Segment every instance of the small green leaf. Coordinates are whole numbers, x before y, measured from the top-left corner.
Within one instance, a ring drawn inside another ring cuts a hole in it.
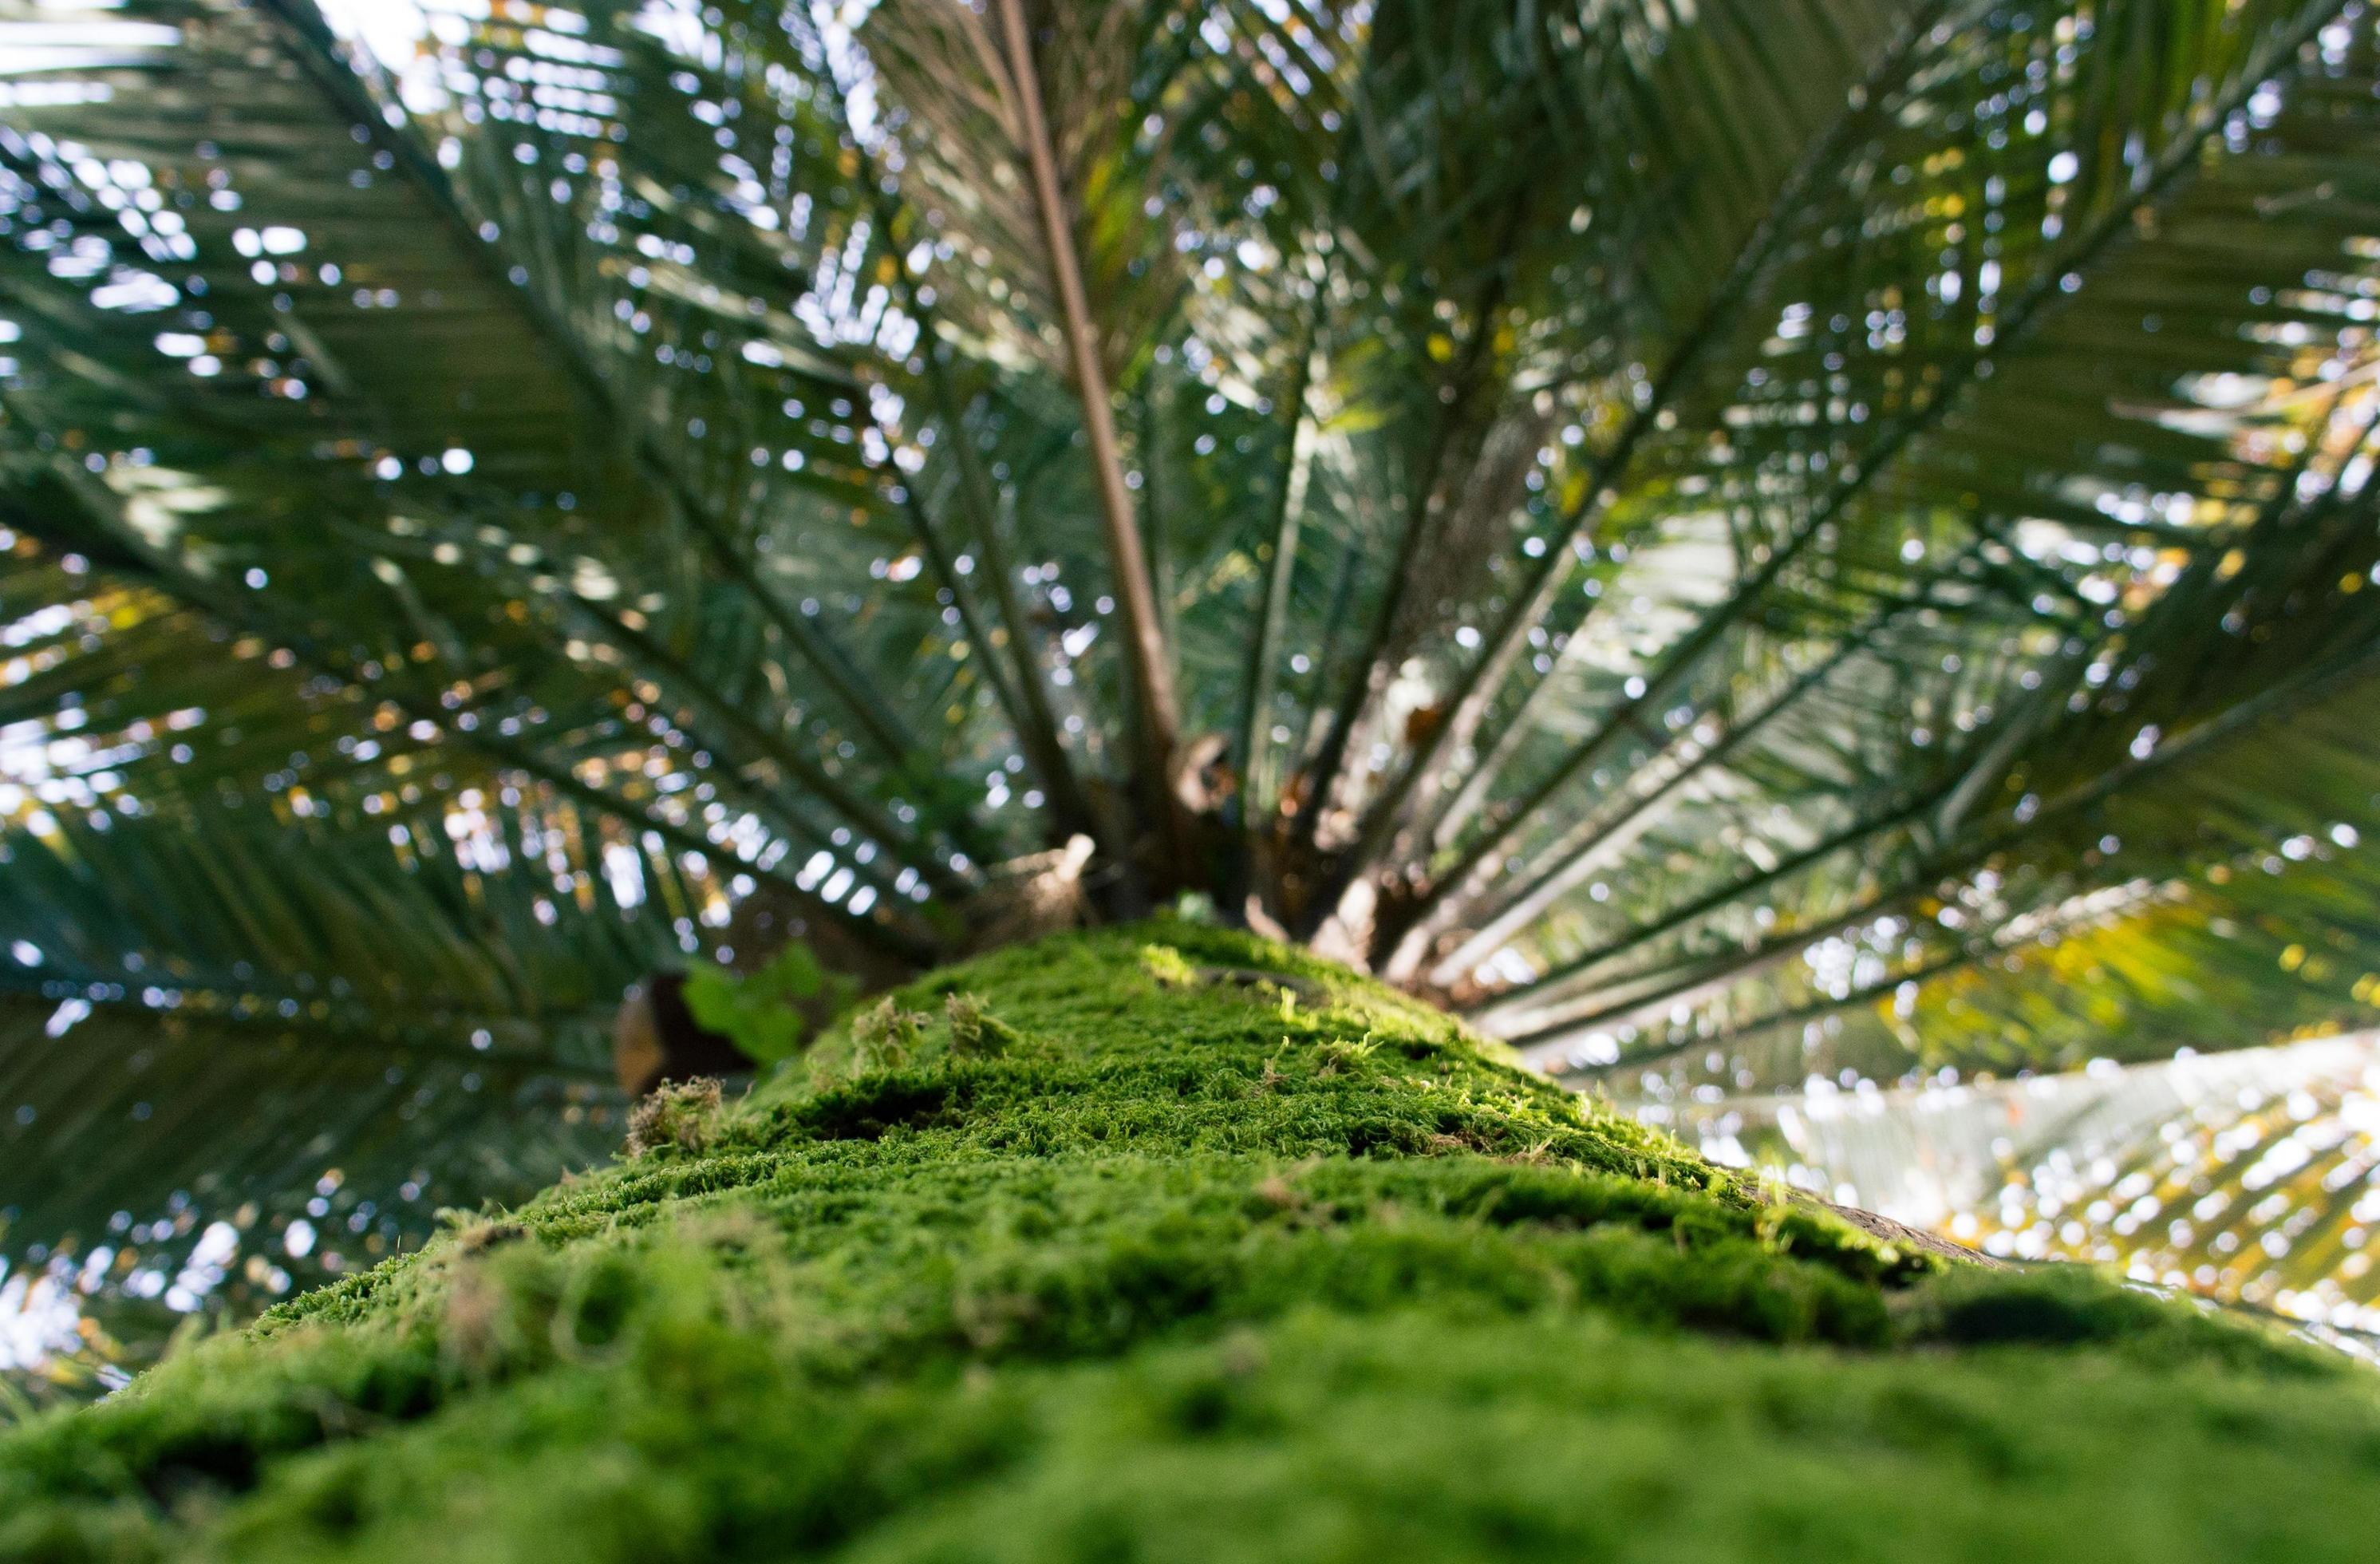
[[[683,995],[694,1020],[706,1029],[723,1037],[760,1065],[775,1064],[795,1054],[809,1030],[798,1004],[828,997],[845,981],[825,971],[808,947],[798,942],[788,944],[767,966],[742,979],[723,968],[707,967],[688,975]]]

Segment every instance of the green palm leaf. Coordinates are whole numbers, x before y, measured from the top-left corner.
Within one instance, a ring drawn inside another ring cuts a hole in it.
[[[1840,1201],[1866,1206],[2013,1259],[2074,1258],[2122,1266],[2134,1279],[2244,1300],[2299,1319],[2371,1335],[2380,1321],[2370,1241],[2380,1218],[2380,1187],[2373,1184],[2374,1039],[2360,1034],[2125,1067],[2106,1061],[2087,1072],[2028,1080],[1856,1093],[1820,1088],[1799,1099],[1761,1098],[1656,1109],[1728,1162],[1769,1164],[1789,1180]]]

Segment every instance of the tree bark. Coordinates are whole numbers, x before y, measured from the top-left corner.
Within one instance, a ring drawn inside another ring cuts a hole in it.
[[[2380,1515],[2380,1404],[2361,1367],[2072,1272],[1992,1270],[1762,1189],[1503,1061],[1442,1014],[1322,962],[1234,932],[1164,923],[1060,937],[929,976],[849,1021],[740,1099],[707,1083],[668,1087],[639,1107],[631,1155],[501,1217],[456,1217],[430,1246],[282,1306],[251,1331],[190,1346],[110,1402],[0,1433],[0,1559],[1278,1559],[2363,1558]]]

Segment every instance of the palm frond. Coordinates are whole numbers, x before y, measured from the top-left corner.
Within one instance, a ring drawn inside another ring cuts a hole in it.
[[[2380,1285],[2370,1249],[2380,1217],[2374,1091],[2380,1088],[2380,1038],[2362,1033],[2125,1067],[2109,1061],[2069,1074],[1850,1093],[1825,1083],[1801,1097],[1663,1106],[1652,1109],[1730,1164],[1765,1166],[1829,1199],[1867,1206],[2016,1260],[2081,1259],[2123,1267],[2135,1279],[2269,1307],[2290,1317],[2367,1333],[2380,1329]]]

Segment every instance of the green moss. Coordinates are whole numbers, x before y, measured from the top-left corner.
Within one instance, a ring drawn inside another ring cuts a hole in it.
[[[1893,1248],[1814,1207],[1779,1202],[1641,1127],[1517,1071],[1438,1013],[1300,954],[1221,930],[1168,924],[1014,949],[915,984],[821,1040],[738,1102],[679,1090],[640,1113],[636,1155],[494,1220],[468,1219],[425,1249],[283,1306],[249,1332],[195,1345],[108,1403],[0,1436],[0,1559],[737,1559],[841,1552],[865,1558],[2363,1559],[2380,1521],[2380,1391],[2362,1369],[2078,1273],[2008,1275]]]

